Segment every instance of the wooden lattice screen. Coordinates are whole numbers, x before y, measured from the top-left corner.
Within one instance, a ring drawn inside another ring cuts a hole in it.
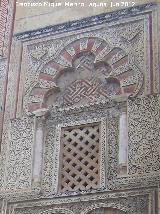
[[[61,158],[60,177],[60,181],[59,188],[61,192],[69,191],[84,190],[95,189],[99,187],[99,161],[100,157],[99,156],[100,137],[99,128],[100,130],[99,124],[95,123],[95,124],[65,128],[62,129],[61,138]]]

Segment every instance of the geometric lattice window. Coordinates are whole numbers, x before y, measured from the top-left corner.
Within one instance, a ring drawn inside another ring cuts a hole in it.
[[[98,123],[90,124],[80,126],[66,128],[63,128],[61,134],[61,158],[60,175],[60,179],[59,188],[61,192],[70,191],[83,190],[96,189],[99,185],[100,178],[99,173],[99,159],[100,161],[99,148],[100,144],[99,142],[100,138],[99,127],[100,127]]]

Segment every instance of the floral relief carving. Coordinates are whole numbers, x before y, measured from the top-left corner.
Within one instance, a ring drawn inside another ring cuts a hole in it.
[[[141,174],[145,173],[158,172],[160,169],[160,165],[159,163],[160,159],[160,155],[159,136],[160,130],[159,123],[160,123],[159,119],[160,99],[158,95],[157,96],[153,96],[144,98],[139,98],[132,100],[129,101],[129,173],[132,174],[136,173]]]

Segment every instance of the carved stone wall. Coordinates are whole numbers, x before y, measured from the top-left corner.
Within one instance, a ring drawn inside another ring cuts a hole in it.
[[[159,134],[159,95],[152,95],[159,92],[160,88],[158,60],[158,50],[156,44],[158,36],[152,26],[153,22],[157,24],[157,9],[155,4],[150,4],[109,14],[104,14],[79,21],[46,28],[36,31],[15,35],[12,46],[8,87],[7,91],[6,110],[4,120],[3,142],[2,146],[1,159],[0,199],[3,199],[3,214],[20,214],[69,213],[82,214],[103,212],[137,214],[156,214],[156,189],[160,181],[159,168],[159,153],[160,149],[158,144]],[[128,122],[128,159],[126,163],[126,174],[119,174],[119,149],[120,117],[124,111],[127,112]],[[82,177],[76,172],[80,176],[75,179],[73,175],[78,160],[81,168],[76,168],[80,171],[89,172],[89,177],[81,184]],[[38,178],[35,182],[33,177],[35,164],[35,147],[39,153]],[[83,152],[75,153],[70,151],[80,149],[83,141],[89,144],[82,147]],[[87,156],[91,149],[94,151],[94,156]],[[95,181],[94,185],[89,182],[88,178]]]
[[[47,103],[52,103],[55,105],[67,105],[81,102],[82,104],[88,102],[93,102],[104,99],[108,99],[116,95],[125,94],[130,94],[134,97],[141,89],[141,93],[144,93],[144,89],[142,88],[144,75],[142,70],[137,66],[134,58],[138,59],[140,53],[136,51],[136,56],[134,56],[134,51],[129,50],[134,47],[126,45],[118,37],[124,30],[120,25],[117,29],[114,25],[111,29],[102,27],[102,29],[92,31],[88,33],[78,34],[75,36],[70,36],[66,38],[57,39],[60,45],[63,40],[63,45],[54,57],[47,57],[48,53],[43,51],[41,54],[41,59],[45,56],[45,63],[37,71],[35,75],[37,76],[38,82],[34,82],[34,86],[25,89],[27,92],[24,98],[24,110],[29,113],[41,107],[46,107]],[[144,24],[141,20],[133,26],[126,23],[126,28],[137,29],[141,32],[144,27]],[[30,60],[31,66],[32,66],[34,58],[40,57],[40,56],[32,52]],[[119,33],[117,38],[113,37],[119,28]],[[52,97],[50,101],[46,98],[52,93]],[[141,34],[141,41],[144,41],[144,34]],[[136,43],[136,47],[144,43]],[[140,59],[138,64],[142,63],[144,62]],[[144,50],[143,46],[139,50],[140,51]],[[145,65],[141,64],[141,68]],[[27,82],[27,85],[32,83]],[[134,34],[135,30],[131,33]],[[132,35],[134,38],[136,35]],[[140,41],[138,38],[136,41]],[[31,79],[27,80],[31,82]]]
[[[149,12],[146,14],[140,13],[135,17],[120,20],[120,21],[113,20],[112,22],[106,23],[104,17],[101,18],[104,23],[100,25],[97,20],[97,27],[90,27],[82,31],[78,29],[75,35],[71,32],[66,32],[68,27],[64,25],[56,29],[48,28],[47,32],[49,37],[42,38],[43,33],[38,32],[27,35],[27,34],[18,35],[17,38],[24,40],[23,48],[21,68],[23,71],[20,76],[17,72],[17,80],[20,80],[18,87],[19,91],[14,94],[17,98],[12,101],[12,115],[21,115],[23,110],[27,113],[31,112],[36,109],[41,107],[45,107],[53,102],[57,105],[57,103],[65,104],[69,101],[70,104],[81,102],[82,104],[88,101],[93,102],[98,99],[106,99],[113,95],[128,93],[135,95],[150,94],[154,91],[155,93],[159,93],[159,74],[157,65],[158,61],[158,51],[155,44],[154,53],[151,41],[155,41],[156,35],[153,28],[151,28],[151,23],[156,21],[152,12],[152,17]],[[109,82],[115,81],[114,85],[116,92],[111,88],[106,88],[106,84],[109,87]],[[89,72],[89,70],[94,70],[90,74],[87,79],[82,78],[82,74]],[[73,23],[75,27],[71,27],[71,30],[75,30],[81,23]],[[36,36],[36,40],[28,41],[31,35]],[[64,32],[60,35],[54,35],[54,32]],[[88,24],[93,23],[92,19],[89,19]],[[78,80],[74,77],[79,73]],[[84,88],[79,92],[79,87]],[[108,16],[109,22],[112,18]],[[80,67],[78,63],[83,64]],[[99,76],[97,79],[96,72]],[[86,66],[88,62],[89,67]]]
[[[0,38],[0,83],[0,128],[0,145],[2,140],[2,135],[4,119],[5,103],[7,98],[6,97],[6,91],[8,80],[8,70],[9,58],[11,41],[13,30],[14,9],[15,1],[3,0],[1,0],[0,3],[0,31],[1,29]]]
[[[160,120],[160,98],[158,94],[157,96],[153,96],[141,98],[134,99],[129,101],[128,105],[129,119],[129,159],[128,157],[129,163],[129,174],[142,174],[146,173],[149,174],[155,173],[159,173],[160,169],[160,152],[159,154],[160,148],[159,142],[160,126],[159,128]]]
[[[32,154],[33,134],[33,122],[31,119],[27,118],[24,118],[20,119],[16,119],[12,121],[11,122],[11,132],[8,134],[10,135],[9,139],[10,139],[8,147],[8,156],[6,165],[7,169],[6,180],[5,179],[7,189],[9,190],[14,189],[14,190],[30,188],[31,184],[31,180],[32,158]]]
[[[4,179],[5,163],[6,153],[5,155],[6,149],[6,145],[3,140],[4,135],[3,134],[4,129],[5,125],[5,118],[4,120],[5,115],[6,105],[6,101],[9,97],[7,95],[8,78],[9,68],[9,60],[11,44],[13,32],[13,23],[14,15],[15,7],[14,9],[15,3],[15,1],[5,0],[1,0],[0,3],[0,32],[1,30],[0,37],[0,151],[1,149],[0,156],[0,190],[4,185]],[[8,131],[8,126],[7,129]]]
[[[70,214],[68,213],[82,214],[95,213],[95,210],[106,208],[104,209],[109,210],[113,210],[119,214],[125,213],[130,214],[151,213],[149,206],[151,203],[150,198],[151,200],[150,195],[146,194],[146,195],[129,196],[125,195],[123,195],[122,199],[120,195],[119,194],[119,198],[114,198],[114,196],[109,197],[109,194],[104,194],[103,195],[89,196],[83,196],[78,198],[54,199],[54,201],[50,200],[48,201],[44,200],[39,200],[38,202],[22,203],[18,204],[11,208],[11,205],[10,208],[14,213],[18,214],[22,214],[26,213],[29,214],[33,213],[37,214],[56,213],[64,213]],[[107,195],[108,195],[109,198],[107,200]]]
[[[0,113],[1,117],[0,115],[1,120],[0,127],[1,125],[0,130],[2,130],[3,122],[4,107],[3,103],[4,105],[4,96],[6,92],[5,89],[4,84],[6,79],[7,73],[7,59],[0,59],[0,102],[1,104],[0,109]]]
[[[9,1],[7,0],[1,0],[0,5],[0,25],[1,29],[0,40],[0,55],[3,56],[7,54],[5,53],[4,55],[4,51],[5,52],[7,51],[8,53],[8,49],[9,48],[5,47],[4,43],[5,45],[5,34],[8,33],[6,28],[7,26],[7,20],[9,11],[7,10],[9,10],[8,5]],[[9,22],[8,24],[10,24]],[[10,29],[9,30],[10,32]]]
[[[87,213],[89,214],[124,214],[125,212],[115,209],[109,208],[98,208],[100,209],[96,209],[90,212]]]
[[[3,202],[4,201],[0,200],[0,211],[2,211]]]

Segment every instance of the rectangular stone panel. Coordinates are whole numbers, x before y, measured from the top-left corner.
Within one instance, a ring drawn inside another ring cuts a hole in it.
[[[33,128],[33,120],[29,118],[22,118],[20,119],[15,119],[11,121],[10,129],[10,133],[9,135],[10,139],[8,145],[8,149],[6,154],[7,158],[7,163],[6,186],[7,190],[16,190],[29,188],[31,187],[32,171],[32,157],[33,149],[32,151],[33,143],[33,135],[34,137]]]
[[[138,174],[151,173],[155,173],[160,171],[160,95],[152,96],[132,99],[134,100],[129,100],[128,105],[129,124],[128,122],[129,129],[129,152],[128,156],[129,164],[129,174]]]

